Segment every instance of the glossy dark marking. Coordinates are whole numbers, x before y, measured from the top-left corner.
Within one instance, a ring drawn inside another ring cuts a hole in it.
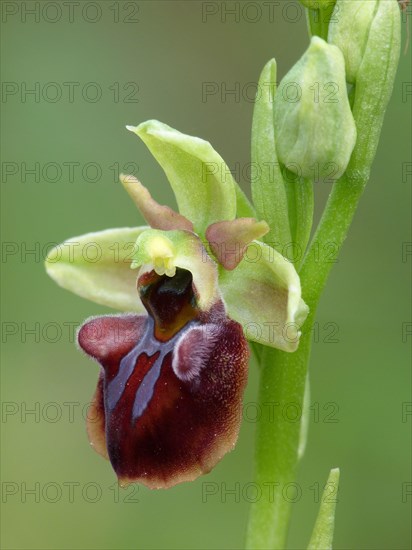
[[[142,302],[149,314],[154,319],[155,323],[154,333],[157,340],[166,341],[170,339],[193,319],[199,317],[200,312],[196,304],[193,289],[193,281],[191,273],[182,269],[177,269],[175,277],[160,276],[153,272],[144,274],[139,281],[139,291]]]
[[[153,396],[156,382],[158,381],[164,358],[160,352],[159,355],[152,366],[146,374],[136,392],[132,410],[132,423],[135,423],[138,418],[142,415]]]

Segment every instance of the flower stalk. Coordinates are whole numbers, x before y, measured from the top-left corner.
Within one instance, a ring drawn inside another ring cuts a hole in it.
[[[302,297],[311,310],[304,325],[298,350],[292,354],[266,348],[261,355],[261,377],[259,395],[260,405],[269,401],[279,403],[278,411],[282,411],[282,404],[293,403],[302,411],[311,348],[312,330],[318,304],[333,265],[324,254],[316,255],[314,250],[325,251],[332,242],[336,250],[340,251],[349,229],[361,197],[369,178],[371,167],[377,148],[386,108],[392,92],[400,51],[400,17],[396,0],[378,0],[355,83],[355,93],[352,111],[357,131],[357,141],[346,171],[333,186],[322,217],[299,271],[302,289]],[[274,493],[262,498],[251,506],[246,545],[248,549],[285,549],[292,505],[281,496],[285,484],[296,481],[301,434],[300,423],[286,422],[279,413],[270,419],[262,418],[257,430],[255,460],[255,480],[261,487],[266,483],[275,483]],[[310,548],[320,548],[312,539]],[[337,1],[338,10],[342,2]]]

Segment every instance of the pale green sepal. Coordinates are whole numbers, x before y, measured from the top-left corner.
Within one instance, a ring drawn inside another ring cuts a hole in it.
[[[355,82],[358,71],[361,64],[368,38],[371,24],[375,15],[380,0],[370,0],[366,1],[352,0],[338,0],[335,8],[336,12],[336,17],[332,18],[329,28],[328,41],[332,44],[336,45],[341,51],[345,60],[346,76],[346,80],[351,83]]]
[[[222,158],[213,148],[210,143],[202,139],[184,134],[156,120],[150,120],[135,127],[126,126],[129,130],[137,134],[144,142],[163,169],[174,191],[180,213],[193,222],[196,233],[203,235],[208,225],[217,221],[234,219],[236,215],[236,201],[235,182],[227,166]]]
[[[323,493],[319,511],[311,538],[310,542],[308,546],[308,550],[331,550],[333,541],[335,518],[336,503],[338,502],[337,496],[339,483],[340,470],[337,468],[331,470]]]
[[[300,335],[300,328],[308,314],[308,308],[301,298],[301,289],[299,277],[293,265],[274,249],[265,244],[255,240],[248,246],[243,259],[233,271],[219,270],[219,284],[227,307],[228,315],[242,324],[247,339],[289,352],[295,351],[298,346]]]
[[[258,218],[263,219],[269,224],[270,230],[263,240],[281,252],[292,241],[289,224],[287,195],[284,182],[276,153],[274,121],[274,101],[276,89],[276,62],[273,58],[264,67],[259,79],[258,91],[253,114],[251,152],[251,184],[252,196]]]
[[[191,272],[197,301],[199,308],[206,311],[221,297],[218,286],[217,265],[208,255],[201,241],[194,233],[179,230],[167,231],[150,229],[140,234],[136,241],[136,250],[133,257],[132,268],[141,267],[139,274],[153,269],[159,275],[174,276],[178,267]]]
[[[318,37],[313,37],[308,49],[302,57],[282,80],[276,93],[274,109],[275,115],[275,138],[278,158],[288,169],[305,178],[313,179],[315,174],[321,178],[330,177],[331,171],[335,180],[343,174],[347,166],[356,141],[356,128],[347,96],[343,55],[336,46],[330,45]]]
[[[62,287],[88,300],[123,311],[141,312],[145,311],[136,289],[136,274],[130,268],[136,239],[148,226],[132,228],[119,228],[90,233],[69,239],[51,250],[48,254],[45,263],[46,270],[50,277]]]

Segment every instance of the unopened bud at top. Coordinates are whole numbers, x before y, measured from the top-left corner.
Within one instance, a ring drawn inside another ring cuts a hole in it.
[[[276,146],[279,160],[290,170],[306,178],[312,178],[316,171],[322,179],[333,171],[335,179],[339,178],[346,169],[356,141],[356,130],[347,95],[344,60],[341,51],[335,46],[328,44],[319,37],[313,37],[307,51],[282,80],[276,93],[274,109]]]
[[[368,40],[371,25],[376,13],[378,0],[358,1],[360,0],[348,0],[338,1],[338,16],[332,19],[329,26],[329,30],[328,39],[330,43],[339,47],[343,54],[345,60],[346,70],[346,78],[349,83],[354,83],[356,79],[364,54]]]

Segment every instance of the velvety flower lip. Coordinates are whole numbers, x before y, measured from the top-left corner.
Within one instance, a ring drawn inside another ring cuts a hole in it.
[[[145,272],[138,278],[138,290],[148,312],[148,316],[126,315],[97,317],[88,321],[79,330],[78,341],[81,348],[100,363],[102,367],[88,423],[88,433],[92,445],[102,455],[109,458],[121,484],[140,482],[151,488],[166,488],[184,481],[189,481],[210,470],[235,445],[240,425],[242,397],[247,378],[248,347],[240,325],[227,318],[223,302],[218,299],[207,311],[201,311],[197,305],[191,273],[178,268],[174,276],[158,275],[155,271]]]

